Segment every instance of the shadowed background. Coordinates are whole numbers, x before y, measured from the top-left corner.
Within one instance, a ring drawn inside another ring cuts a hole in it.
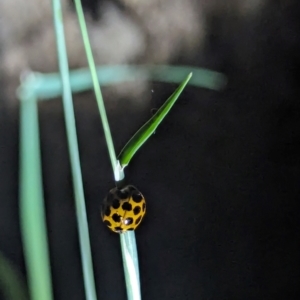
[[[235,10],[218,6],[217,0],[212,8],[200,10],[205,16],[205,37],[199,32],[199,42],[188,55],[181,51],[160,60],[175,64],[186,64],[211,68],[227,75],[228,84],[224,91],[218,92],[188,87],[160,127],[139,152],[126,170],[127,181],[137,186],[147,199],[147,215],[136,232],[139,255],[143,299],[299,299],[299,261],[298,248],[299,224],[296,207],[299,197],[299,183],[300,91],[298,81],[300,56],[299,23],[299,4],[295,1],[266,1],[255,13],[247,14],[242,10]],[[44,186],[55,299],[84,299],[73,195],[62,106],[60,99],[39,104]],[[114,183],[97,107],[92,92],[75,96],[76,117],[98,298],[124,300],[126,296],[119,242],[119,238],[101,223],[99,208],[102,200]],[[18,217],[18,106],[7,104],[13,97],[6,92],[7,73],[1,72],[0,129],[0,250],[25,274]],[[147,101],[141,105],[135,95],[120,92],[116,96],[110,88],[103,90],[117,153],[132,135],[151,115],[150,110],[161,105],[177,86],[152,82],[141,91]],[[129,13],[122,5],[117,9],[133,18],[131,10],[138,12],[132,0]],[[100,5],[98,21],[104,20]],[[233,7],[238,6],[235,1],[227,1]],[[87,8],[95,4],[86,2]]]

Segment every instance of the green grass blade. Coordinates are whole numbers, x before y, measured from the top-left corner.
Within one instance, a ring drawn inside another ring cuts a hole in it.
[[[77,137],[73,104],[70,84],[68,62],[65,42],[63,20],[60,0],[53,0],[53,4],[54,24],[57,43],[57,48],[60,73],[61,74],[63,98],[64,112],[66,124],[68,142],[74,191],[78,226],[80,247],[82,264],[86,299],[91,300],[96,300],[96,294],[93,269],[88,226],[82,179]]]
[[[218,90],[222,89],[226,85],[227,81],[226,77],[222,74],[218,72],[207,69],[201,68],[195,68],[188,66],[176,66],[160,65],[155,66],[149,66],[150,78],[155,81],[171,83],[180,83],[184,75],[182,74],[187,74],[191,72],[193,75],[189,83],[190,85],[202,88],[205,88],[213,90]]]
[[[95,65],[91,47],[90,44],[86,25],[83,11],[82,6],[80,0],[75,0],[75,5],[82,35],[85,49],[90,70],[91,77],[96,98],[101,118],[103,128],[106,141],[111,162],[115,180],[118,181],[125,177],[121,174],[122,178],[119,178],[120,174],[120,169],[117,160],[112,137],[108,121],[100,87],[98,80],[97,70]]]
[[[120,234],[120,239],[122,252],[123,264],[126,285],[127,295],[127,300],[141,300],[140,285],[140,280],[139,271],[138,258],[136,242],[135,235],[134,231],[127,231],[127,232]]]
[[[116,158],[115,151],[106,114],[105,108],[98,81],[98,76],[93,58],[92,51],[90,45],[84,17],[80,0],[75,0],[76,9],[83,38],[85,48],[91,73],[93,85],[99,109],[106,140],[114,175],[115,181],[118,182],[124,179],[124,172]],[[135,232],[122,234],[120,238],[125,277],[128,300],[141,300],[139,275],[139,271],[137,251],[135,236]]]
[[[170,110],[187,84],[192,76],[191,72],[184,81],[180,85],[175,91],[161,107],[152,118],[143,125],[128,142],[125,146],[120,153],[118,157],[122,168],[124,168],[127,166],[134,155],[138,150],[147,140],[151,136]]]
[[[43,194],[41,176],[41,167],[39,139],[37,102],[35,98],[30,99],[21,99],[20,108],[20,151],[21,155],[20,160],[20,209],[21,227],[25,260],[27,269],[29,289],[31,300],[53,300],[52,294],[50,268],[47,239]]]
[[[0,289],[2,292],[6,300],[28,300],[28,292],[26,288],[25,283],[21,275],[8,259],[0,252]]]
[[[182,81],[188,73],[192,72],[193,76],[190,81],[189,84],[196,87],[218,90],[222,89],[225,85],[227,81],[226,77],[221,73],[210,70],[185,66],[171,66],[149,65],[132,66],[126,65],[106,65],[97,68],[97,81],[103,86],[107,86],[124,82],[150,80],[168,83],[181,83]],[[55,73],[43,74],[34,72],[29,83],[30,85],[30,92],[35,94],[39,100],[46,100],[61,96],[62,90],[62,84],[60,76]],[[81,92],[89,90],[93,87],[92,77],[89,69],[78,69],[70,72],[70,83],[72,92]],[[29,91],[24,91],[24,87],[22,85],[17,91],[24,93]]]

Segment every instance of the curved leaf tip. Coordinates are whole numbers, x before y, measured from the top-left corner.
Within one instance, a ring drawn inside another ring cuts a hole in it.
[[[191,72],[186,78],[179,86],[175,91],[150,119],[139,129],[127,143],[120,153],[118,157],[122,168],[125,168],[138,150],[148,139],[155,131],[159,125],[166,116],[186,86],[192,76]]]

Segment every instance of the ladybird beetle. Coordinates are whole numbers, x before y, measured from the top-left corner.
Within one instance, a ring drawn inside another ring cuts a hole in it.
[[[144,216],[146,211],[146,204],[145,199],[141,192],[135,187],[130,185],[120,188],[116,187],[110,190],[103,203],[102,206],[101,214],[103,222],[108,226],[108,228],[117,233],[122,233],[128,230],[135,230],[140,223]]]

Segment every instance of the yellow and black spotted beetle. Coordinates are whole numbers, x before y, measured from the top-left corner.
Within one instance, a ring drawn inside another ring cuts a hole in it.
[[[122,233],[131,230],[135,230],[142,220],[145,214],[146,210],[146,204],[145,199],[141,192],[135,187],[131,185],[126,186],[122,188],[116,187],[110,190],[104,201],[102,205],[101,214],[103,222],[114,232],[118,233]]]

